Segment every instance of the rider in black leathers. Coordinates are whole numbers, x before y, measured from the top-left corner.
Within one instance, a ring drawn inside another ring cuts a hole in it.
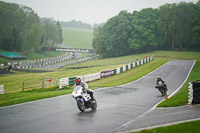
[[[157,84],[158,86],[160,81],[162,85],[166,90],[167,91],[168,90],[164,80],[163,81],[159,75],[157,78],[156,86]]]

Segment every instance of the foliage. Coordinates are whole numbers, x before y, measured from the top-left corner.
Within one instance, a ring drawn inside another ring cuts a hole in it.
[[[1,22],[0,29],[0,48],[6,50],[20,52],[23,54],[27,55],[30,51],[37,51],[41,50],[41,47],[47,45],[52,45],[63,42],[62,41],[62,31],[61,26],[58,21],[56,25],[49,19],[45,19],[43,22],[38,16],[31,8],[24,6],[12,3],[8,3],[0,1],[0,24]]]
[[[200,49],[200,2],[199,0],[196,4],[189,2],[190,3],[183,2],[170,4],[166,4],[161,6],[157,9],[147,8],[140,11],[134,11],[132,14],[125,11],[121,11],[118,15],[111,18],[103,25],[99,25],[98,27],[94,28],[93,46],[97,53],[102,55],[104,57],[113,57],[142,52],[157,50],[174,50],[172,51],[181,50],[188,50],[199,51]]]
[[[61,22],[61,25],[64,27],[72,28],[76,28],[85,29],[92,30],[92,26],[88,24],[84,23],[80,21],[72,20],[73,21],[65,22]]]
[[[157,46],[158,46],[158,39],[156,38],[157,32],[156,26],[156,22],[158,18],[158,11],[157,9],[147,8],[149,9],[144,9],[139,12],[135,12],[133,16],[133,19],[132,24],[133,30],[129,39],[129,44],[131,49],[136,50],[147,51],[145,50],[150,51]]]
[[[105,25],[103,25],[103,30],[101,27],[97,28],[94,29],[94,33],[93,46],[97,52],[98,53],[102,54],[105,57],[116,57],[120,56],[125,55],[128,53],[129,53],[129,46],[127,41],[129,37],[132,30],[131,23],[131,17],[132,15],[126,11],[121,11],[118,16],[112,17],[114,18],[109,19]]]

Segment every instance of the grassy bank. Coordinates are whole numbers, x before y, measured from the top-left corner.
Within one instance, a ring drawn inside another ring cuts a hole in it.
[[[177,94],[173,96],[169,99],[165,101],[164,101],[157,106],[160,107],[169,107],[180,106],[186,104],[187,104],[188,100],[188,96],[189,90],[188,91],[189,87],[188,89],[189,85],[189,81],[190,82],[197,80],[200,80],[200,74],[199,76],[200,70],[200,61],[197,61],[194,66],[189,76],[189,77],[184,85],[181,89]]]
[[[26,92],[22,92],[22,82],[30,82],[34,83],[39,81],[42,82],[43,78],[48,77],[54,77],[58,79],[66,77],[70,77],[83,75],[102,71],[110,69],[116,68],[125,64],[128,64],[138,59],[139,60],[146,56],[155,55],[154,61],[135,68],[121,74],[89,83],[89,86],[93,88],[99,87],[114,86],[127,83],[135,80],[147,74],[163,64],[167,61],[165,57],[170,55],[170,58],[175,59],[195,59],[200,60],[200,52],[183,52],[161,51],[156,51],[154,52],[126,56],[115,58],[100,59],[96,60],[96,59],[74,65],[67,66],[55,72],[41,73],[28,73],[16,72],[14,75],[0,76],[0,84],[4,84],[5,90],[5,94],[0,96],[0,106],[12,105],[13,104],[25,102],[50,97],[66,94],[71,92],[70,89],[66,90],[61,90],[57,89],[38,92],[39,91]],[[94,66],[82,69],[70,69],[70,67],[75,67],[86,66]],[[186,91],[182,93],[187,97],[187,91],[188,83],[186,83]],[[172,99],[172,103],[178,99],[182,99],[183,96],[177,98],[176,97]],[[199,71],[195,71],[194,73],[199,73]],[[194,80],[194,78],[188,80]],[[170,101],[171,97],[170,99],[166,102]],[[199,68],[199,66],[196,67]]]
[[[83,75],[93,73],[99,72],[110,69],[116,68],[125,64],[126,63],[127,64],[136,60],[139,59],[139,60],[144,58],[145,55],[146,57],[146,52],[145,54],[133,55],[120,57],[116,58],[112,58],[96,60],[95,59],[93,60],[82,63],[80,63],[77,65],[70,65],[65,68],[65,67],[55,72],[41,73],[19,73],[12,75],[0,76],[0,84],[4,84],[5,92],[6,93],[11,93],[18,92],[22,91],[22,84],[23,82],[27,83],[42,82],[42,80],[46,77],[53,77],[58,79],[66,77],[70,77]],[[76,66],[88,66],[86,65],[92,66],[94,67],[87,67],[83,69],[67,69]],[[113,61],[114,62],[122,62],[122,63],[123,64],[119,64],[107,63]],[[125,62],[122,61],[127,61]]]
[[[93,31],[91,30],[82,29],[68,28],[62,28],[63,34],[63,44],[64,44],[73,48],[91,49],[93,49],[92,45]]]
[[[47,52],[42,53],[32,52],[28,53],[27,58],[26,60],[30,60],[41,59],[53,57],[58,56],[65,54],[64,52],[59,52],[49,51]],[[0,65],[2,63],[11,62],[11,60],[5,59],[1,57],[0,58]],[[16,52],[10,51],[2,51],[1,53],[11,52],[15,53]],[[18,60],[13,61],[16,62],[20,60]]]
[[[11,91],[3,95],[0,95],[0,107],[3,106],[11,105],[19,103],[22,103],[35,100],[42,99],[50,97],[53,97],[70,93],[72,92],[72,88],[70,88],[62,90],[58,89],[58,87],[56,87],[53,89],[43,89],[45,90],[39,89],[33,90],[31,91],[21,92],[21,89],[18,89],[14,91],[16,92],[12,92],[14,88],[14,87],[10,86],[12,87],[8,89]],[[165,59],[155,59],[154,61],[147,63],[141,66],[140,66],[128,71],[118,75],[122,77],[120,78],[130,76],[131,74],[131,79],[127,78],[124,78],[120,83],[116,84],[111,84],[114,85],[124,84],[126,83],[139,78],[152,71],[158,67],[168,61]],[[101,80],[99,80],[89,83],[90,88],[91,87],[102,86]],[[113,76],[109,78],[108,78],[106,82],[106,79],[103,79],[104,84],[109,86],[110,82],[111,81],[116,80],[117,76]],[[24,80],[28,78],[28,77],[34,79],[34,77],[29,75],[29,76],[24,77]],[[14,81],[15,83],[13,86],[17,85],[17,81]],[[146,69],[148,71],[140,71],[143,70]],[[18,83],[19,85],[20,83],[20,79]],[[150,68],[152,69],[148,69],[146,68]],[[120,81],[120,79],[117,80]],[[92,69],[87,69],[90,70]],[[20,76],[19,74],[19,76],[18,79]],[[39,76],[38,74],[37,76]],[[9,80],[8,78],[7,80]],[[134,70],[135,69],[137,70]]]
[[[166,127],[162,127],[149,130],[145,130],[138,132],[133,132],[136,133],[199,133],[200,129],[200,121],[196,121],[192,122],[188,122],[180,124],[170,126]]]
[[[153,59],[155,60],[151,62],[135,68],[128,71],[122,73],[118,75],[113,76],[106,78],[104,78],[100,80],[98,80],[94,82],[89,83],[89,86],[94,87],[108,87],[120,85],[134,81],[151,72],[157,68],[161,66],[169,60],[163,59]]]

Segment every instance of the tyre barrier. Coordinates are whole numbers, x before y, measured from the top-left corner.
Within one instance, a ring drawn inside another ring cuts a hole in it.
[[[189,95],[188,98],[189,96],[188,103],[189,104],[200,104],[200,80],[195,81],[191,82],[189,84]]]

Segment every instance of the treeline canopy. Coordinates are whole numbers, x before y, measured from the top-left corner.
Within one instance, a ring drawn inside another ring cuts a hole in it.
[[[63,40],[62,35],[62,29],[60,24],[58,21],[55,25],[51,19],[40,19],[38,16],[31,8],[24,6],[12,3],[8,3],[0,1],[0,48],[3,49],[11,51],[15,51],[20,52],[26,55],[29,52],[34,50],[37,51],[41,50],[41,46],[53,45],[58,43],[62,43]]]
[[[200,0],[196,4],[192,3],[181,2],[177,4],[166,4],[161,6],[157,9],[150,8],[144,9],[140,11],[134,11],[133,13],[129,13],[126,11],[121,11],[118,15],[111,18],[104,24],[97,27],[94,30],[93,46],[97,53],[102,55],[104,57],[113,57],[142,52],[157,50],[191,50],[200,51]]]
[[[90,24],[84,23],[80,21],[72,20],[73,21],[65,22],[61,21],[60,24],[61,22],[62,27],[67,27],[74,28],[87,29],[92,30],[92,26]]]

